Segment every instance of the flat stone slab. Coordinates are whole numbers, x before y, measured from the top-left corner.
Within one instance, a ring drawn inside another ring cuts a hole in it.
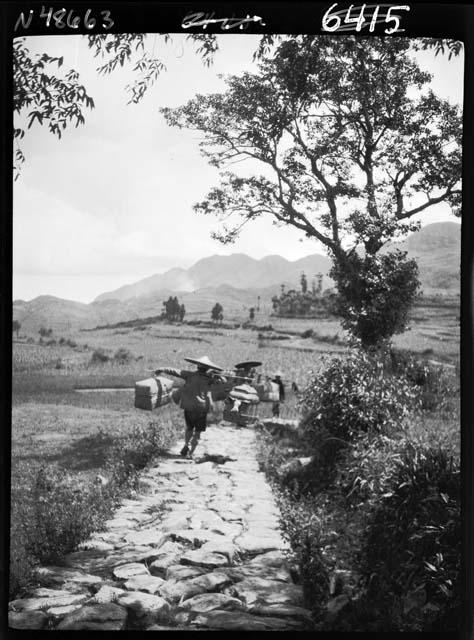
[[[96,630],[105,631],[109,630],[118,631],[123,629],[125,625],[127,617],[127,612],[125,608],[113,603],[101,604],[85,606],[75,611],[68,615],[61,621],[57,627],[58,630]]]
[[[67,582],[75,585],[79,584],[88,585],[96,585],[102,583],[103,580],[100,576],[92,575],[81,570],[55,566],[38,567],[36,574],[41,584],[61,585],[64,589]]]
[[[120,588],[109,585],[103,585],[96,593],[93,598],[94,603],[108,603],[112,602],[125,593],[125,590]]]
[[[150,573],[154,576],[161,577],[165,577],[167,571],[170,566],[177,564],[180,560],[182,554],[180,551],[175,553],[163,554],[154,560],[150,565]]]
[[[283,618],[256,616],[244,612],[236,611],[225,611],[215,610],[207,613],[198,615],[191,623],[192,625],[204,627],[211,629],[250,631],[281,631],[301,628],[301,623]]]
[[[280,550],[274,550],[258,555],[250,560],[249,561],[249,565],[258,565],[272,567],[286,567],[287,563],[285,558],[283,554]]]
[[[160,524],[160,528],[162,532],[166,532],[179,529],[185,529],[188,524],[189,516],[184,512],[182,513],[175,513],[165,518]]]
[[[217,591],[231,584],[231,581],[228,576],[222,573],[213,572],[201,575],[190,579],[174,581],[168,581],[161,587],[160,591],[161,595],[171,602],[175,603],[180,601],[185,600],[197,595],[209,592]]]
[[[8,625],[10,628],[27,630],[36,630],[43,629],[46,625],[48,621],[48,617],[44,612],[35,610],[27,610],[29,611],[14,612],[10,611],[8,614]]]
[[[77,589],[73,590],[65,589],[54,589],[46,587],[39,587],[34,589],[29,592],[29,597],[34,598],[65,598],[69,597],[73,594],[81,594],[88,593],[87,587],[84,587],[84,585],[77,585]]]
[[[312,617],[310,611],[302,607],[286,604],[276,604],[272,605],[257,605],[249,609],[249,612],[253,614],[265,616],[288,617],[303,621],[310,625],[312,622]]]
[[[159,555],[153,560],[149,566],[150,574],[160,577],[164,577],[168,568],[173,565],[179,564],[180,559],[186,548],[182,544],[175,542],[167,541],[159,550]]]
[[[206,567],[211,569],[226,566],[230,564],[228,557],[220,553],[205,550],[201,549],[192,550],[185,553],[181,558],[181,563],[184,564],[201,566]]]
[[[165,583],[164,579],[155,576],[147,575],[135,575],[124,584],[125,589],[132,591],[143,591],[152,594],[159,592],[160,587]]]
[[[46,610],[47,615],[51,617],[60,619],[72,612],[82,607],[82,604],[77,604],[75,605],[53,607]]]
[[[237,522],[223,522],[222,523],[213,525],[210,529],[211,532],[225,536],[233,540],[238,536],[242,534],[243,529],[243,525]]]
[[[79,551],[68,554],[64,559],[65,563],[70,567],[76,569],[86,569],[86,570],[102,576],[109,576],[115,566],[139,562],[150,554],[151,547],[145,546],[131,546],[126,542],[113,552],[103,552],[99,554],[93,551]]]
[[[242,610],[244,606],[241,601],[236,598],[220,593],[208,593],[197,595],[180,603],[180,607],[187,608],[198,613],[205,613],[216,609],[223,610]]]
[[[254,577],[247,578],[232,585],[228,590],[230,594],[245,602],[248,607],[258,604],[264,605],[279,604],[290,604],[298,606],[303,605],[303,596],[301,587],[293,584],[289,584],[263,578]]]
[[[164,544],[168,538],[167,534],[153,528],[140,530],[136,531],[132,529],[124,536],[124,540],[137,546],[142,545],[153,546],[158,548]]]
[[[228,539],[224,538],[222,541],[218,539],[210,541],[201,546],[199,550],[202,553],[208,553],[224,555],[227,559],[229,563],[231,563],[237,560],[239,556],[239,547],[234,544]]]
[[[141,563],[130,563],[118,566],[113,569],[113,575],[118,579],[127,580],[135,576],[142,575],[149,575],[149,571],[145,565]]]
[[[202,567],[181,565],[182,564],[174,564],[176,565],[171,565],[167,568],[165,577],[167,581],[170,580],[183,580],[189,578],[193,578],[206,573],[206,569]]]
[[[235,543],[239,546],[244,553],[253,555],[262,554],[266,552],[283,548],[284,543],[279,535],[277,534],[270,536],[262,537],[264,536],[257,536],[247,533],[246,534],[239,536],[235,539]]]
[[[212,526],[219,525],[223,523],[223,519],[214,511],[210,510],[202,510],[193,513],[190,518],[190,524],[192,528],[197,529],[211,529]]]
[[[82,603],[91,598],[90,594],[74,594],[70,593],[65,595],[45,597],[19,599],[12,601],[9,605],[11,609],[18,611],[29,611],[46,609],[48,608],[66,606],[77,603]]]
[[[231,578],[234,583],[251,577],[263,578],[275,581],[279,581],[291,584],[293,581],[290,573],[286,568],[270,567],[259,565],[253,565],[246,563],[228,567],[224,567],[218,570],[226,573]]]
[[[165,625],[154,624],[150,626],[146,626],[145,629],[147,631],[177,631],[176,627],[167,626]]]
[[[189,582],[203,587],[207,591],[217,591],[225,587],[231,582],[228,576],[223,572],[217,571],[211,573],[207,573],[190,580]]]
[[[123,594],[118,598],[117,603],[132,610],[139,617],[150,617],[150,614],[156,622],[163,614],[169,612],[169,605],[163,597],[138,591]]]
[[[160,590],[161,596],[171,603],[175,604],[184,599],[187,599],[199,594],[206,592],[205,588],[192,583],[190,580],[167,580]]]

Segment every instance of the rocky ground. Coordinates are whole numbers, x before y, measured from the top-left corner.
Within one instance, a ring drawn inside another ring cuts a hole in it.
[[[125,500],[102,532],[94,534],[79,550],[65,557],[63,566],[44,567],[38,572],[41,586],[9,605],[9,627],[26,629],[91,630],[120,630],[133,629],[156,630],[301,630],[313,628],[309,613],[303,606],[302,588],[294,583],[285,558],[285,544],[279,532],[277,506],[263,473],[259,471],[255,455],[255,432],[250,428],[240,428],[222,424],[210,426],[203,436],[193,461],[179,457],[180,443],[155,465],[142,474],[140,492],[132,499]]]

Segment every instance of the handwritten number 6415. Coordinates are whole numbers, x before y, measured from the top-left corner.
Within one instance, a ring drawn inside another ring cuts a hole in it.
[[[394,27],[387,28],[383,31],[388,35],[398,32],[405,31],[400,26],[401,17],[391,13],[396,10],[401,11],[410,11],[409,5],[368,5],[356,6],[352,5],[346,10],[341,10],[333,13],[334,8],[338,6],[335,2],[325,13],[322,19],[322,30],[329,32],[342,31],[346,32],[354,29],[347,25],[355,22],[355,31],[359,32],[367,23],[369,26],[369,31],[373,32],[375,28],[375,24],[381,22],[389,23],[394,21]],[[380,9],[388,7],[385,16],[381,15]],[[368,15],[363,13],[366,9],[369,10],[373,9],[373,13]],[[359,10],[358,16],[351,16],[353,8],[355,13]],[[346,26],[341,26],[342,18],[345,13],[343,24]]]

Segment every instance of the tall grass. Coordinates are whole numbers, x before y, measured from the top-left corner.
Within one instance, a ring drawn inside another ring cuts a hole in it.
[[[139,471],[171,444],[177,438],[177,431],[171,424],[152,421],[145,427],[135,426],[127,435],[113,439],[110,447],[109,439],[105,439],[108,447],[101,479],[105,479],[104,483],[91,476],[82,477],[58,465],[43,466],[39,468],[25,463],[16,469],[17,477],[23,480],[18,484],[12,484],[10,568],[9,594],[11,598],[16,596],[34,580],[34,568],[39,564],[55,563],[65,554],[73,550],[93,532],[101,529],[120,499],[136,490]]]
[[[299,432],[279,441],[262,432],[259,439],[259,462],[277,489],[281,506],[283,530],[291,542],[294,559],[298,562],[306,599],[320,630],[365,631],[457,631],[460,618],[459,382],[456,372],[432,368],[428,363],[410,358],[391,367],[386,360],[370,360],[360,354],[353,358],[332,360],[309,384],[304,393],[305,416]],[[330,619],[324,606],[332,594],[341,592],[330,588],[341,569],[348,575],[341,588],[346,600],[340,613]],[[288,464],[288,459],[310,455],[313,462],[300,469]],[[308,572],[304,565],[314,568]]]

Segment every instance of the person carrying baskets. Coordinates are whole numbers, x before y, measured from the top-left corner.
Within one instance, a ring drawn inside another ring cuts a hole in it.
[[[181,378],[185,381],[183,386],[179,389],[179,403],[184,412],[185,426],[185,443],[180,453],[184,457],[192,458],[199,441],[202,432],[206,431],[207,423],[207,416],[213,405],[211,394],[213,386],[225,382],[226,378],[218,374],[224,369],[211,362],[207,355],[199,358],[183,358],[188,362],[195,364],[197,369],[192,371],[161,367],[155,370],[156,375],[163,373]]]

